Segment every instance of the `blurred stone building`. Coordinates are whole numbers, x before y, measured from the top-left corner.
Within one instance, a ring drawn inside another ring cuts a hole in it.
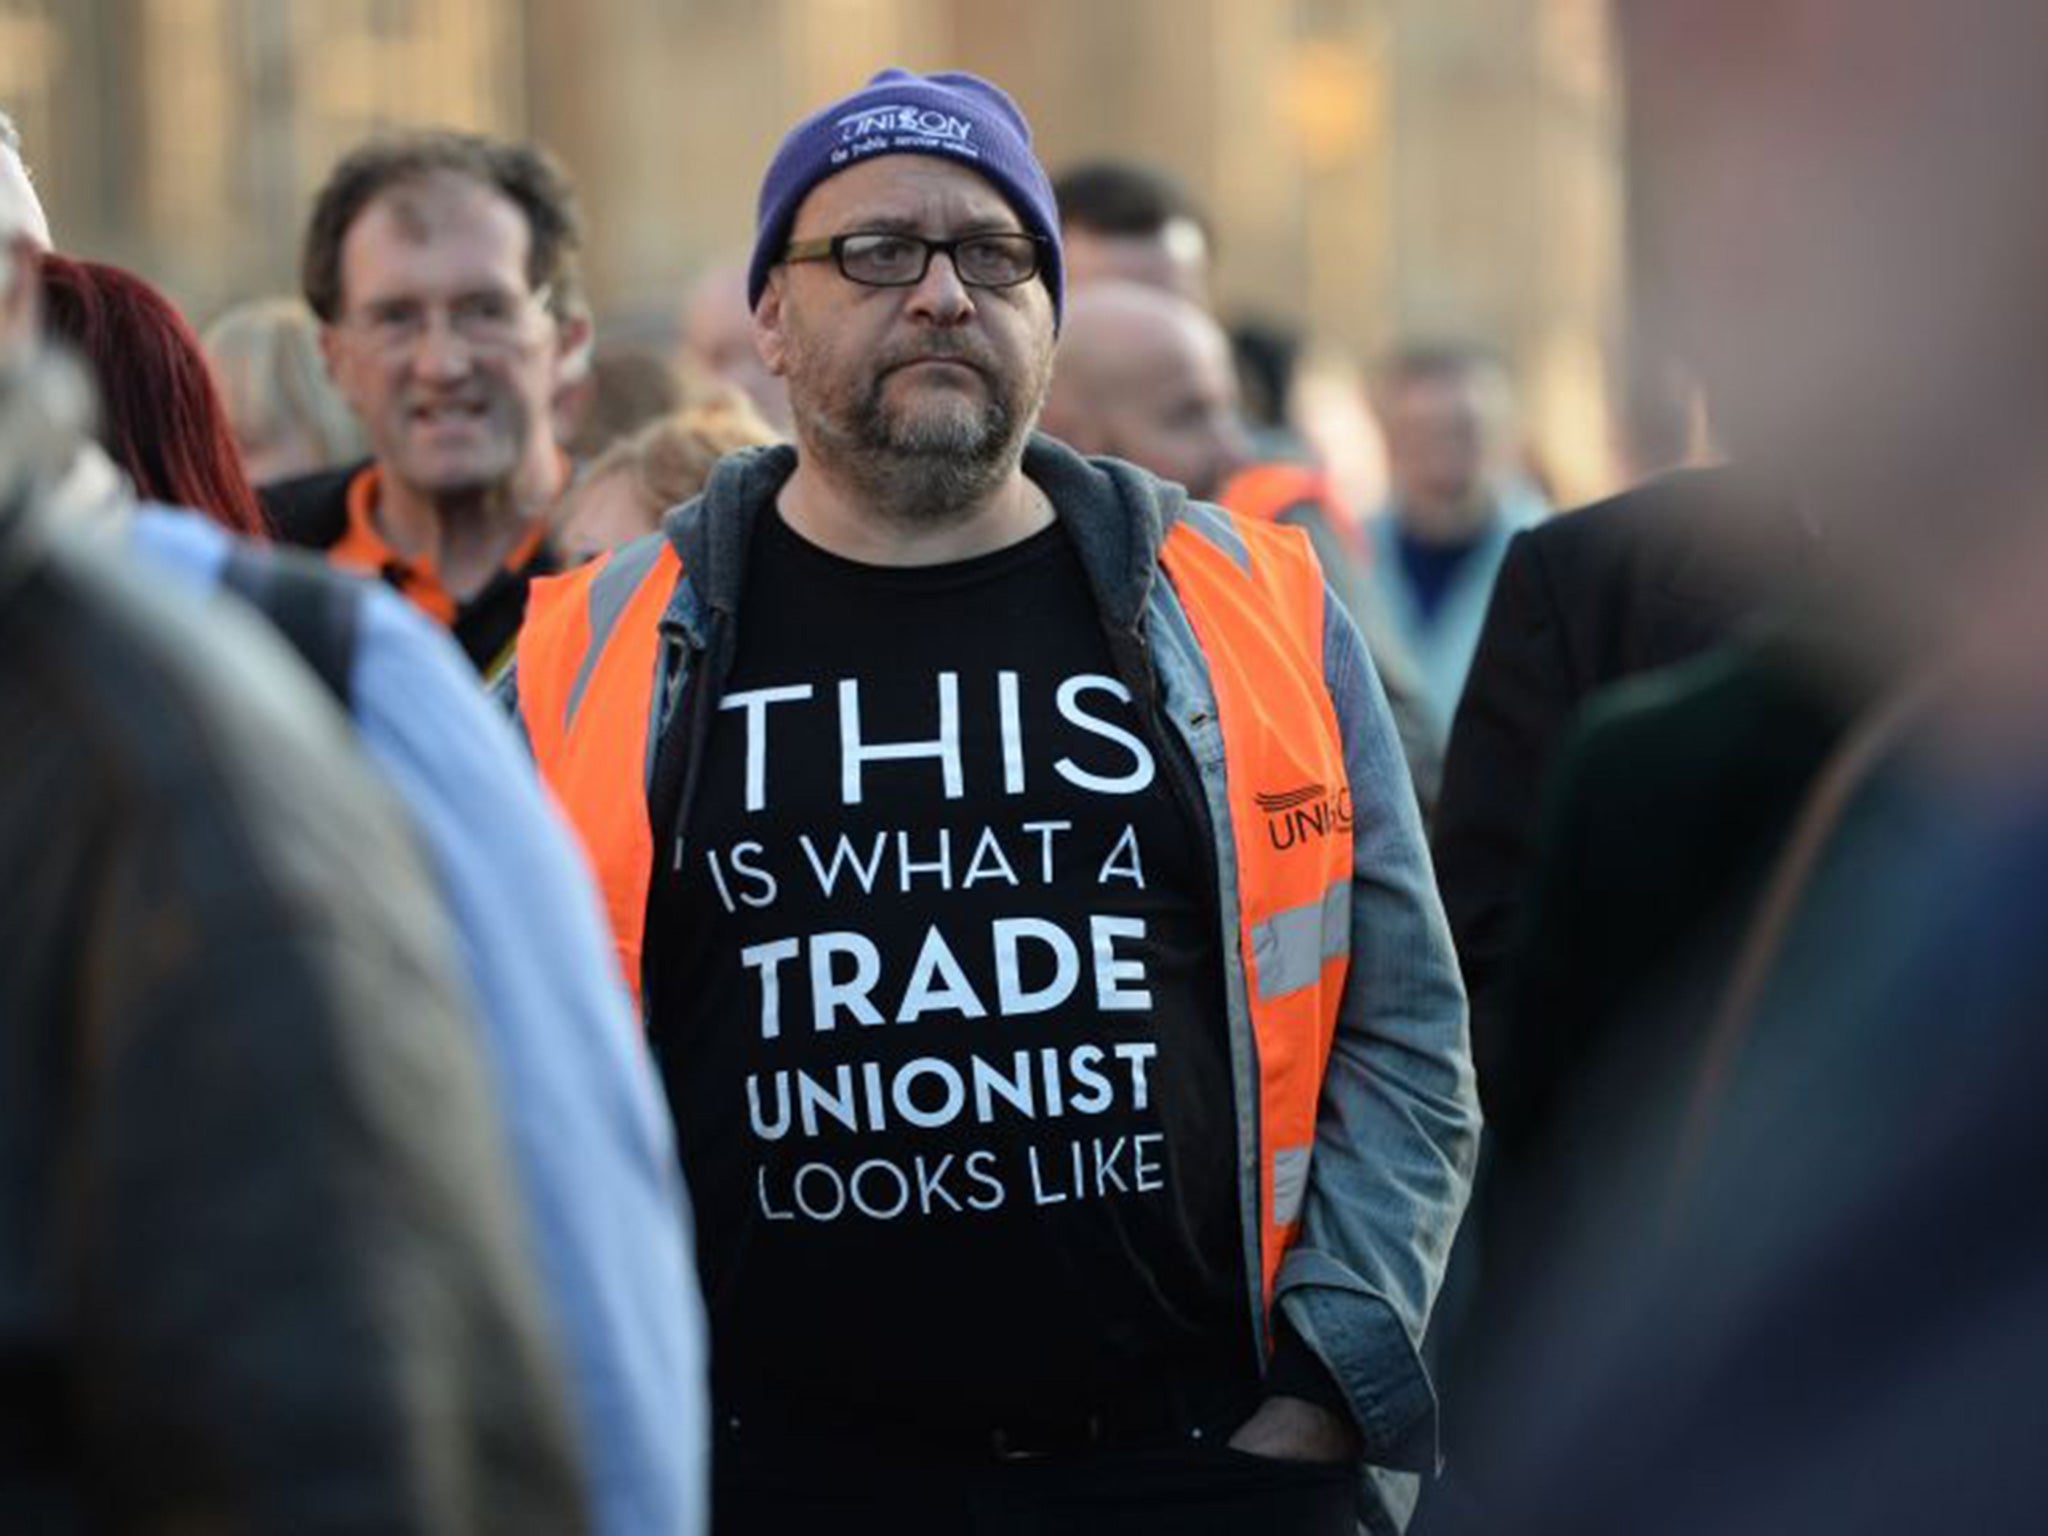
[[[1603,490],[1611,477],[1609,426],[1623,296],[1620,138],[1600,0],[911,0],[0,0],[0,98],[17,117],[65,246],[136,266],[167,287],[201,321],[233,298],[292,286],[296,241],[310,192],[337,151],[377,125],[436,121],[537,137],[559,152],[579,182],[591,228],[590,283],[600,310],[666,313],[689,274],[747,239],[755,181],[783,126],[885,63],[973,68],[999,79],[1026,107],[1051,166],[1101,152],[1146,156],[1175,170],[1209,203],[1220,231],[1223,305],[1303,323],[1321,341],[1363,357],[1410,333],[1487,341],[1512,359],[1527,391],[1539,450],[1566,496]]]

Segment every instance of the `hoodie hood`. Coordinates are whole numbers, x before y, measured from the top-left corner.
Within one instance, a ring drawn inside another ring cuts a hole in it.
[[[1024,447],[1023,472],[1046,493],[1059,520],[1080,553],[1105,623],[1121,633],[1137,628],[1157,572],[1159,548],[1187,506],[1184,490],[1115,458],[1084,458],[1055,439],[1035,433]],[[785,443],[735,452],[721,460],[702,494],[668,513],[663,528],[688,574],[669,613],[689,633],[701,642],[706,611],[731,615],[738,610],[755,519],[772,506],[797,464],[797,451]]]

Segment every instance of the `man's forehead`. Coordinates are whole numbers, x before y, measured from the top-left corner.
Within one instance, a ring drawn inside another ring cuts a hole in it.
[[[1127,280],[1108,280],[1077,291],[1069,311],[1061,355],[1086,354],[1126,362],[1141,353],[1149,365],[1163,358],[1182,366],[1229,354],[1229,342],[1220,325],[1204,309],[1181,296],[1155,286]]]
[[[1486,414],[1489,402],[1483,381],[1477,375],[1424,375],[1397,385],[1388,393],[1385,408],[1389,417],[1404,423],[1437,423],[1447,419],[1474,420]]]
[[[350,234],[373,221],[383,223],[402,238],[417,243],[442,238],[452,232],[482,226],[497,226],[516,231],[522,243],[528,234],[525,216],[516,203],[499,189],[454,171],[434,171],[406,178],[380,190],[367,201],[350,226]]]
[[[1218,337],[1215,342],[1200,329],[1192,325],[1164,324],[1133,333],[1118,370],[1119,391],[1161,402],[1183,403],[1196,399],[1206,400],[1217,396],[1232,377],[1227,342]]]
[[[799,208],[791,229],[798,238],[840,232],[861,225],[965,225],[1022,228],[1021,221],[995,184],[965,166],[928,155],[898,154],[877,157],[829,177],[812,189]]]
[[[429,259],[523,277],[531,236],[524,214],[509,197],[473,179],[450,173],[436,173],[398,183],[377,193],[352,221],[343,240],[342,259],[344,281],[352,271]]]

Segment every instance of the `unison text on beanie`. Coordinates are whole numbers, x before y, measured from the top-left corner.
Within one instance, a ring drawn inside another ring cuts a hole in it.
[[[816,184],[872,156],[907,153],[954,159],[988,179],[1004,196],[1027,231],[1048,241],[1041,274],[1051,296],[1056,325],[1063,309],[1063,270],[1056,202],[1047,176],[1032,150],[1029,126],[1013,99],[991,83],[964,71],[919,75],[893,67],[877,74],[863,88],[804,119],[785,136],[763,179],[757,210],[757,233],[748,272],[748,302],[757,305],[771,270],[781,259],[798,207]]]

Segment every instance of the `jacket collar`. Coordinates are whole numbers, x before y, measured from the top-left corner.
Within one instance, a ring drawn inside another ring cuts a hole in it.
[[[1115,459],[1085,459],[1052,438],[1034,434],[1025,446],[1023,471],[1044,491],[1080,555],[1105,623],[1122,632],[1136,629],[1149,598],[1160,546],[1185,507],[1184,491]],[[771,508],[798,461],[795,448],[780,444],[736,452],[721,460],[701,495],[668,513],[663,527],[687,574],[669,608],[669,617],[700,644],[710,615],[737,615],[755,518]]]

